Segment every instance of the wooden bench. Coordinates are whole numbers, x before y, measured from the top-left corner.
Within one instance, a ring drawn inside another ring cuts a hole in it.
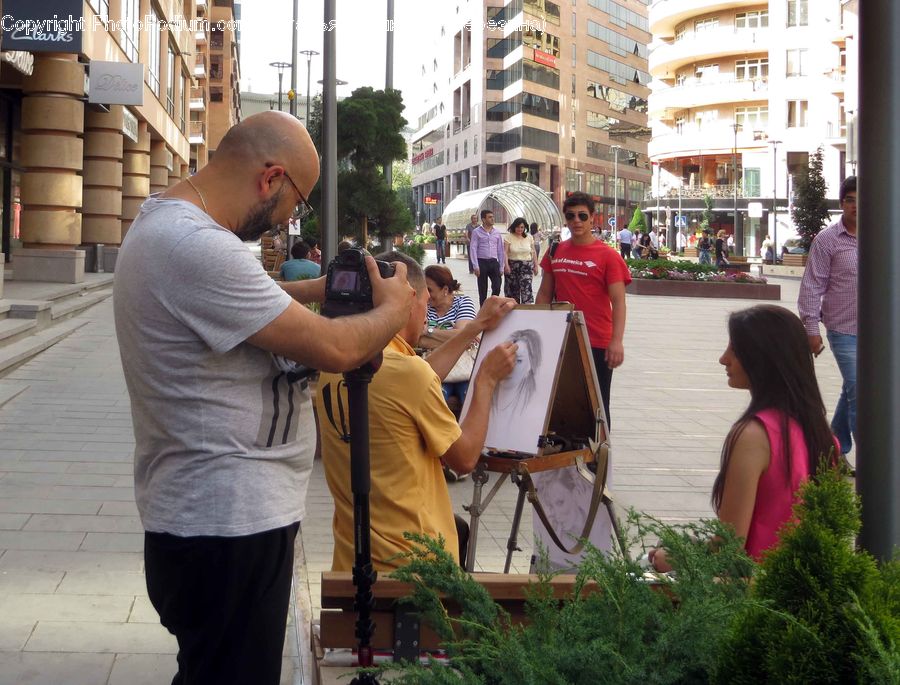
[[[374,651],[391,652],[405,660],[417,659],[422,652],[432,652],[442,648],[441,640],[433,630],[421,622],[417,614],[397,601],[412,594],[412,586],[389,578],[385,575],[379,577],[373,588],[375,603],[371,616],[376,626],[370,643]],[[326,572],[322,574],[320,632],[314,640],[313,649],[318,661],[319,683],[329,682],[321,662],[325,649],[356,649],[358,642],[355,633],[356,612],[352,609],[356,591],[350,572]],[[474,573],[472,577],[487,590],[491,597],[511,615],[513,622],[525,622],[525,613],[526,591],[529,586],[538,582],[538,576],[521,574]],[[550,580],[553,596],[561,600],[571,594],[576,579],[575,575],[559,575]],[[451,616],[459,613],[452,603],[447,603],[447,609]],[[335,672],[348,673],[348,667],[333,667]],[[595,591],[597,586],[589,583],[586,590]]]

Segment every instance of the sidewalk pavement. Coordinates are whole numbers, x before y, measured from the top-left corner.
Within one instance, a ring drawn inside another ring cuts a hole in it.
[[[147,598],[143,575],[142,532],[133,497],[131,415],[115,339],[111,299],[79,315],[89,322],[69,337],[0,379],[0,685],[138,685],[168,682],[175,670],[176,641],[158,624],[158,618]],[[710,516],[709,495],[725,433],[747,403],[747,393],[729,389],[717,360],[727,342],[726,319],[730,311],[752,305],[753,301],[628,296],[625,364],[614,373],[612,396],[612,489],[617,507],[633,506],[668,521],[687,521]],[[318,606],[319,573],[330,568],[332,506],[321,467],[317,462],[310,488],[295,574],[302,639],[290,616],[282,683],[300,683],[297,644],[306,644],[305,627]],[[516,490],[507,483],[483,517],[476,566],[489,572],[502,570]],[[827,408],[833,408],[840,390],[840,376],[831,354],[823,355],[815,362]],[[526,509],[513,571],[526,572],[531,549],[531,514]],[[455,255],[447,263],[468,294],[477,300],[477,290],[464,261]],[[449,486],[457,513],[471,499],[472,485],[468,479]],[[782,280],[782,305],[795,310],[798,281]]]

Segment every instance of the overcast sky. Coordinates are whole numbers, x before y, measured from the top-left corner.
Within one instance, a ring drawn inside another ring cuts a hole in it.
[[[335,28],[337,35],[337,77],[349,83],[338,88],[338,95],[349,95],[355,88],[367,85],[380,90],[385,86],[385,54],[386,0],[338,0]],[[262,93],[276,93],[278,88],[277,70],[268,64],[274,61],[290,62],[293,0],[244,0],[241,9],[241,90]],[[395,0],[394,49],[394,87],[403,91],[406,119],[412,123],[421,111],[421,99],[424,95],[420,67],[421,61],[417,48],[434,35],[434,28],[419,23],[440,0]],[[323,0],[300,0],[299,48],[323,51]],[[311,78],[313,96],[322,88],[315,82],[322,78],[322,56],[312,57]],[[307,73],[306,56],[298,57],[297,91],[305,96]],[[284,92],[290,88],[290,69],[284,73]]]

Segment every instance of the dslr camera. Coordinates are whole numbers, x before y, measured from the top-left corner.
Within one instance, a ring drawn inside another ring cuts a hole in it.
[[[349,248],[338,254],[327,266],[325,300],[322,307],[322,314],[327,317],[334,318],[366,312],[373,308],[372,287],[365,261],[366,252],[357,248]],[[377,260],[376,261],[381,278],[393,277],[395,271],[395,264]]]

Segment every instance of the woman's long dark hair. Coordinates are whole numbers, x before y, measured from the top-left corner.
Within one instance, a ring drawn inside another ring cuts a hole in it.
[[[764,409],[775,409],[781,414],[783,451],[786,457],[788,480],[791,472],[789,418],[793,418],[802,430],[809,457],[809,474],[816,474],[821,457],[828,455],[836,463],[834,438],[826,418],[826,411],[817,382],[806,331],[798,317],[783,307],[772,305],[759,305],[730,314],[728,324],[729,338],[734,353],[749,378],[751,399],[749,405],[730,430],[723,447],[720,470],[713,487],[712,504],[717,512],[721,503],[727,469],[735,442],[756,414]]]

